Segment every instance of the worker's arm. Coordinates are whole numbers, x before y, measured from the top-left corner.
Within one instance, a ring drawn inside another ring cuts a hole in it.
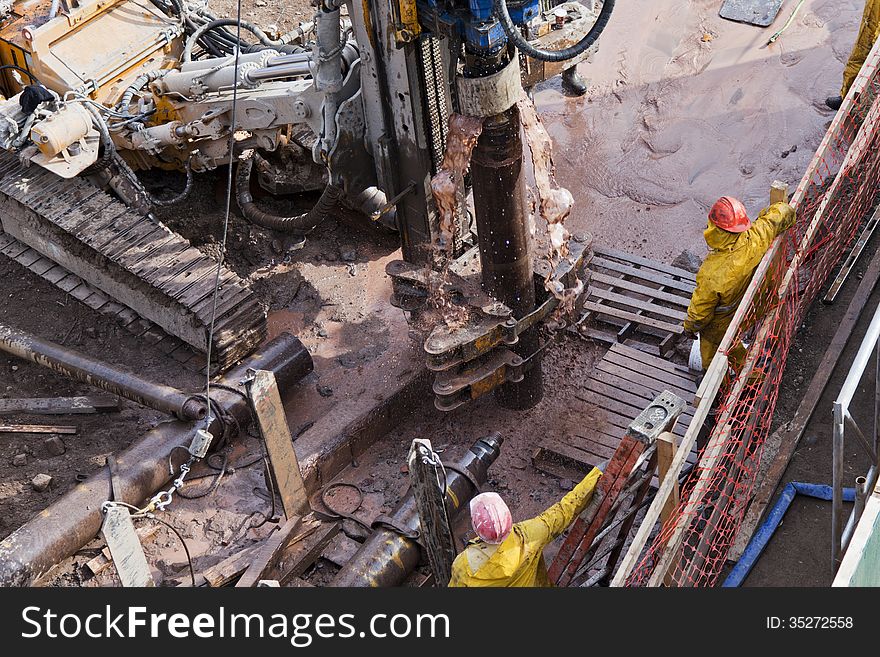
[[[557,537],[561,535],[584,510],[592,497],[596,484],[602,473],[598,468],[593,468],[572,491],[567,494],[558,502],[536,517],[518,524],[519,529],[528,540],[544,544],[548,544]]]
[[[707,280],[702,268],[698,273],[696,279],[696,286],[691,298],[686,317],[683,324],[686,332],[691,333],[697,333],[707,326],[715,316],[715,310],[720,302],[720,294],[714,290]]]
[[[762,211],[749,230],[750,237],[754,240],[758,240],[765,249],[769,247],[773,240],[779,235],[793,226],[796,219],[796,213],[793,207],[787,203],[781,202],[772,205]]]

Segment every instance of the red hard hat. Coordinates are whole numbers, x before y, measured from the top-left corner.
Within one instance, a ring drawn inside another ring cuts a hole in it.
[[[709,212],[709,220],[718,227],[728,232],[735,233],[739,233],[747,231],[751,226],[751,222],[747,215],[746,209],[740,201],[732,197],[724,196],[717,200]]]

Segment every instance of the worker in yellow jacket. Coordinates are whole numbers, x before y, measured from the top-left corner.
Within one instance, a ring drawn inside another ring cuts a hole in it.
[[[751,222],[742,203],[733,197],[722,197],[712,207],[704,237],[710,252],[702,264],[696,276],[696,287],[691,299],[684,324],[686,335],[699,334],[703,369],[708,367],[726,332],[752,278],[754,271],[775,238],[795,223],[795,211],[788,203],[776,203],[762,210],[755,222]],[[744,362],[746,350],[739,341],[728,353],[729,363],[738,371]]]
[[[514,524],[508,507],[497,493],[483,493],[472,499],[470,506],[472,524],[477,536],[453,562],[449,587],[552,587],[543,555],[544,548],[567,529],[582,512],[591,499],[601,471],[594,467],[586,477],[557,503],[535,518]]]
[[[858,35],[852,52],[844,70],[842,87],[840,96],[829,97],[826,101],[826,105],[835,110],[839,109],[843,99],[847,94],[880,34],[880,0],[866,0],[864,11]]]

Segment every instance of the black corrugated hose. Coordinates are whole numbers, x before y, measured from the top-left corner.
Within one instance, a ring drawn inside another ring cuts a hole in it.
[[[264,228],[281,232],[304,235],[314,229],[338,204],[343,191],[341,187],[331,183],[326,186],[321,196],[313,208],[309,212],[292,216],[280,216],[267,213],[257,208],[250,192],[250,181],[254,158],[249,158],[239,162],[236,180],[236,196],[239,207],[244,217],[253,223]]]
[[[607,25],[614,8],[615,0],[604,0],[601,10],[596,22],[587,34],[577,43],[567,48],[557,51],[540,50],[528,42],[513,23],[508,10],[506,0],[494,0],[494,13],[508,38],[520,51],[531,57],[540,61],[551,62],[567,61],[581,54],[594,44]]]

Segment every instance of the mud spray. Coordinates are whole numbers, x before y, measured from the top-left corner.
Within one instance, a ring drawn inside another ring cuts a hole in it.
[[[441,266],[438,278],[429,277],[429,302],[441,315],[448,328],[458,328],[467,324],[469,313],[466,308],[453,303],[446,287],[448,283],[448,269],[453,257],[460,212],[464,211],[465,203],[464,177],[469,167],[473,151],[483,130],[482,118],[453,114],[449,118],[446,148],[439,170],[431,180],[432,193],[439,215],[439,235],[434,245],[434,251]]]
[[[549,242],[549,251],[546,256],[551,265],[550,272],[544,282],[545,289],[559,300],[560,304],[554,313],[553,319],[557,321],[574,310],[574,303],[583,289],[583,283],[579,278],[575,287],[566,289],[561,282],[551,280],[552,275],[563,259],[569,257],[569,243],[571,235],[564,224],[571,212],[574,200],[568,189],[559,186],[555,177],[555,168],[552,158],[552,142],[537,113],[533,103],[527,96],[523,96],[518,102],[522,125],[532,158],[536,190],[538,198],[537,215],[545,223]],[[528,217],[530,233],[535,237],[536,229],[534,199],[532,198],[532,211]]]

